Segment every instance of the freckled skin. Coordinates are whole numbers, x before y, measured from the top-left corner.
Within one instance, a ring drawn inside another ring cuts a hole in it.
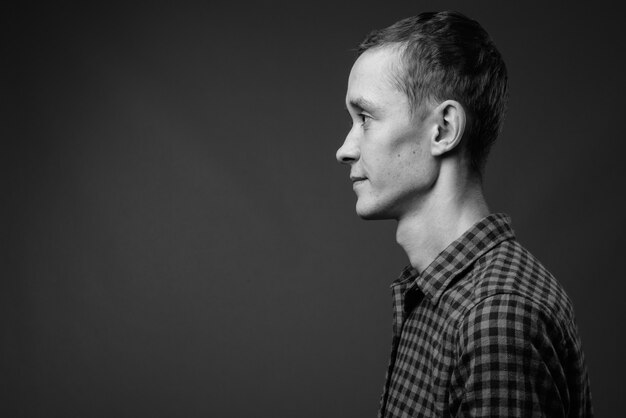
[[[354,186],[357,197],[356,209],[359,216],[366,219],[397,219],[420,208],[436,179],[437,160],[430,153],[429,143],[433,134],[432,111],[410,112],[408,97],[390,82],[392,67],[398,58],[398,52],[389,46],[366,51],[356,61],[349,76],[346,103],[353,119],[353,126],[337,153],[337,160],[351,166],[351,175],[368,179]],[[350,105],[357,98],[364,98],[376,106],[373,110],[356,108]],[[364,124],[362,118],[366,114]]]

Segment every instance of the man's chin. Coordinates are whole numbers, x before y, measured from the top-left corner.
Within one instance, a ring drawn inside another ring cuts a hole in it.
[[[364,220],[379,220],[392,219],[393,217],[381,210],[376,208],[371,208],[361,207],[357,203],[356,212],[359,217]]]

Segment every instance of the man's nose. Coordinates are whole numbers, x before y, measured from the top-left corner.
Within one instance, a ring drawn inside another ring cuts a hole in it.
[[[355,140],[351,136],[349,132],[342,146],[338,149],[336,154],[336,158],[339,163],[346,164],[351,164],[358,160],[360,156],[360,152],[357,145]]]

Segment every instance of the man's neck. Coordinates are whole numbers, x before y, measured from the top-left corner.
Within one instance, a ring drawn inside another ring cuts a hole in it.
[[[413,267],[421,272],[451,243],[459,237],[478,221],[490,213],[484,198],[480,181],[476,180],[465,180],[461,185],[458,181],[453,184],[440,183],[435,186],[427,201],[416,210],[399,219],[396,234],[396,240],[406,253]]]

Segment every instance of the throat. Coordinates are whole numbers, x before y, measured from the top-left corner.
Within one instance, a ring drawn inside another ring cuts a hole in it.
[[[429,266],[442,251],[480,220],[489,214],[489,210],[483,199],[474,199],[473,204],[459,207],[452,204],[436,208],[430,208],[426,211],[399,219],[396,234],[396,240],[406,253],[411,265],[420,273]]]
[[[448,245],[449,237],[445,227],[438,223],[433,223],[425,219],[410,219],[404,218],[398,222],[398,226],[396,232],[396,240],[406,253],[410,263],[415,269],[421,273],[437,256]]]

